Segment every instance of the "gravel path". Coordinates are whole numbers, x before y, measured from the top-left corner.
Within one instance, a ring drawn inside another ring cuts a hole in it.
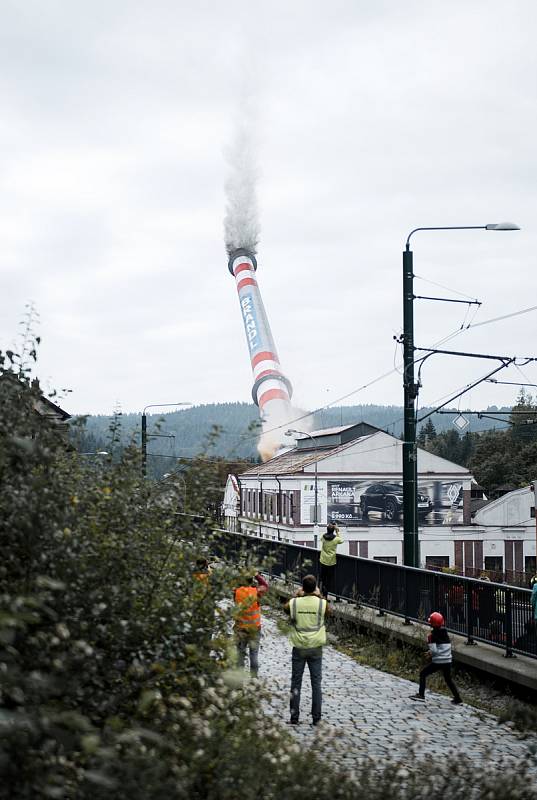
[[[422,758],[445,756],[447,751],[463,754],[473,762],[485,764],[504,759],[527,763],[529,758],[537,749],[537,736],[523,740],[506,726],[500,726],[494,716],[466,705],[453,706],[449,697],[427,691],[425,704],[412,702],[409,696],[417,692],[417,685],[405,679],[362,665],[327,645],[323,657],[323,721],[317,729],[311,726],[311,694],[308,670],[306,666],[302,690],[300,725],[288,727],[299,741],[310,742],[313,736],[323,731],[323,739],[337,741],[337,752],[332,753],[345,769],[352,769],[367,757],[384,762],[388,756],[410,766],[415,756],[408,757],[410,747]],[[267,712],[284,723],[289,719],[289,692],[291,669],[291,647],[286,638],[279,632],[275,620],[264,617],[260,656],[260,677],[273,695]],[[533,757],[534,769],[537,777],[537,764]]]

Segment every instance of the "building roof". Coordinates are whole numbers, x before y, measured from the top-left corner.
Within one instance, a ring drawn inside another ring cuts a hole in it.
[[[399,476],[402,470],[401,461],[402,442],[399,438],[374,428],[374,432],[366,434],[345,443],[328,448],[294,448],[278,455],[266,462],[253,467],[242,473],[240,477],[275,476],[303,474],[310,474],[317,459],[318,469],[326,474],[338,474]],[[419,474],[424,479],[434,479],[437,474],[464,479],[471,479],[471,475],[466,468],[419,448]]]
[[[486,504],[476,511],[473,520],[476,525],[482,525],[515,526],[535,528],[535,521],[530,510],[534,508],[535,496],[532,487],[527,486],[512,491]]]
[[[29,386],[25,381],[21,380],[15,372],[7,371],[0,375],[0,380],[4,382],[9,386],[13,386],[17,390],[35,391],[33,403],[35,412],[41,416],[50,418],[58,422],[64,422],[71,418],[71,415],[44,395],[40,388],[38,379],[33,379]]]
[[[336,434],[353,429],[358,426],[355,423],[350,425],[346,425],[336,426],[328,428],[324,428],[309,432],[311,436],[315,437],[319,437]],[[363,423],[358,423],[359,425]]]
[[[275,457],[264,463],[254,466],[241,474],[247,476],[287,474],[303,471],[303,467],[310,463],[314,464],[316,457],[316,453],[313,448],[307,452],[303,451],[299,451],[295,448]],[[323,457],[332,452],[333,451],[323,451]]]
[[[348,443],[369,434],[380,431],[380,429],[365,422],[361,422],[347,425],[321,429],[299,436],[296,441],[296,447],[300,450],[310,449],[314,445],[317,450],[323,449],[324,450]]]

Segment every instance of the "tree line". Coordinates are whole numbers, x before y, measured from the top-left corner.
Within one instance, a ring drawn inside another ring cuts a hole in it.
[[[162,414],[153,414],[147,416],[148,444],[148,476],[158,479],[173,469],[178,457],[186,460],[196,457],[201,451],[206,453],[209,441],[211,456],[230,460],[258,462],[257,442],[261,427],[258,408],[253,404],[236,402],[207,404]],[[79,452],[93,453],[110,450],[111,426],[115,429],[115,450],[120,451],[131,444],[141,447],[141,414],[116,412],[113,416],[99,415],[85,417],[81,426],[81,419],[75,420],[73,440]],[[312,429],[354,424],[363,421],[402,438],[403,407],[366,404],[325,409],[312,413],[311,423]],[[431,419],[436,434],[448,431],[452,425],[452,418],[448,415],[432,414]],[[477,433],[491,427],[491,420],[472,418],[472,431]],[[492,422],[498,429],[506,428],[508,423]],[[494,406],[488,410],[492,413],[501,410]]]
[[[431,419],[420,428],[417,439],[418,445],[435,454],[468,468],[482,487],[489,498],[497,497],[507,492],[527,485],[537,479],[537,405],[532,395],[521,389],[509,416],[506,415],[507,427],[479,432],[473,431],[462,434],[453,429],[438,431],[434,423]]]

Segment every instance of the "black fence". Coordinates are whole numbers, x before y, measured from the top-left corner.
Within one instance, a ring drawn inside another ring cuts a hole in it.
[[[506,658],[517,652],[537,659],[537,621],[533,619],[529,590],[496,583],[350,556],[337,555],[334,593],[337,598],[378,609],[381,614],[388,612],[409,620],[425,621],[432,611],[439,611],[444,616],[448,630],[466,636],[468,645],[478,640],[504,649]],[[215,547],[221,556],[239,560],[247,550],[257,560],[266,564],[263,568],[272,576],[297,580],[309,573],[319,576],[319,550],[243,534],[215,530]]]

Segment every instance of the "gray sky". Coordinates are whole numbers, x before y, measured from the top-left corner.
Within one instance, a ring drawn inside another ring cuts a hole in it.
[[[110,413],[116,404],[131,412],[151,403],[250,400],[250,366],[234,282],[228,271],[223,239],[225,162],[223,152],[241,118],[245,90],[256,100],[261,232],[258,279],[284,370],[294,385],[296,403],[308,409],[332,401],[389,371],[398,363],[393,338],[402,326],[401,254],[407,234],[413,227],[515,221],[523,228],[517,233],[465,232],[417,234],[413,240],[415,274],[483,301],[476,323],[537,304],[536,275],[537,5],[533,0],[453,2],[287,1],[254,2],[84,2],[80,0],[4,2],[0,35],[1,138],[0,251],[1,272],[0,348],[12,345],[26,303],[33,300],[41,317],[42,345],[38,372],[44,385],[73,389],[63,404],[70,413]],[[536,355],[537,311],[459,334],[446,348],[525,356]],[[489,362],[433,356],[424,368],[420,404],[431,404],[490,369]],[[416,345],[431,346],[464,324],[467,306],[416,301]],[[351,397],[347,402],[402,403],[401,374],[397,372]],[[485,384],[461,401],[475,408],[513,402],[517,387]],[[505,370],[502,379],[537,383],[537,366]],[[417,279],[416,294],[461,296]]]

